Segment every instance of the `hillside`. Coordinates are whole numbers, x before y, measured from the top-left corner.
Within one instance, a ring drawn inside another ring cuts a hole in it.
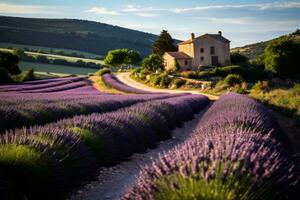
[[[231,49],[231,52],[238,52],[246,56],[250,59],[253,59],[262,54],[265,48],[268,44],[271,41],[284,37],[296,40],[300,40],[300,30],[296,30],[296,31],[290,34],[284,35],[277,38],[275,38],[271,40],[262,42],[246,45],[242,47],[238,47]]]
[[[0,16],[0,34],[1,32],[0,42],[28,45],[41,46],[56,48],[68,49],[84,51],[100,55],[105,55],[109,50],[119,48],[130,48],[141,52],[141,54],[145,55],[151,52],[151,46],[156,37],[156,35],[129,29],[91,21],[72,19],[50,19],[30,18],[12,17]]]

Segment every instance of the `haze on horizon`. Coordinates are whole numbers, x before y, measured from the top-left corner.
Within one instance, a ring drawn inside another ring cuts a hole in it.
[[[28,17],[53,18],[70,18],[90,20],[124,27],[151,33],[155,34],[159,34],[162,29],[168,30],[171,34],[173,38],[184,40],[189,39],[191,31],[198,35],[206,33],[216,33],[220,30],[223,32],[224,36],[231,40],[231,47],[241,46],[274,38],[284,34],[291,33],[300,27],[300,0],[287,1],[281,0],[275,2],[270,0],[254,1],[234,0],[216,0],[212,1],[206,0],[189,0],[177,2],[170,0],[161,1],[155,0],[113,0],[109,1],[103,0],[88,0],[82,1],[60,0],[47,0],[43,1],[33,0],[8,0],[6,1],[0,1],[0,15]]]

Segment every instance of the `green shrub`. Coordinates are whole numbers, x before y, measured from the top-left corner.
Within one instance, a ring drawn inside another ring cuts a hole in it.
[[[272,73],[277,76],[286,78],[291,77],[295,77],[300,74],[300,59],[299,61],[300,53],[300,43],[293,40],[287,39],[278,39],[269,43],[264,52],[264,62],[266,70]]]
[[[162,58],[158,55],[154,54],[151,54],[142,61],[142,66],[143,68],[153,72],[156,71],[162,71],[164,70],[164,66]]]
[[[257,68],[264,70],[265,68],[265,66],[264,61],[265,57],[263,53],[262,55],[260,55],[255,59],[250,62],[250,64]]]
[[[164,73],[162,74],[151,74],[150,76],[150,80],[149,78],[150,83],[154,86],[157,86],[165,88],[169,87],[169,86],[172,81],[172,79],[168,77],[168,75]]]
[[[246,81],[251,82],[255,82],[258,80],[260,80],[266,78],[266,74],[267,75],[265,71],[261,69],[253,67],[250,65],[235,65],[233,66],[219,67],[209,71],[205,71],[201,72],[198,74],[199,78],[205,78],[213,76],[216,76],[225,77],[230,74],[238,74],[245,78]]]
[[[140,70],[141,75],[142,74],[146,74],[145,75],[152,73],[147,69],[144,68]]]
[[[111,70],[108,68],[103,68],[99,70],[94,74],[97,76],[102,76],[102,75],[107,73],[111,73]]]
[[[269,81],[258,81],[252,88],[253,90],[258,91],[266,92],[269,91],[270,88]]]
[[[8,83],[12,82],[12,80],[7,71],[5,68],[0,67],[0,84],[3,83]]]
[[[184,71],[180,73],[181,76],[187,78],[196,78],[194,79],[198,78],[198,74],[196,72],[192,71]]]
[[[160,81],[160,87],[168,88],[172,80],[172,79],[168,77],[169,76],[164,74],[159,76],[161,77]]]
[[[228,83],[227,85],[222,79],[221,81],[217,82],[214,88],[214,91],[217,92],[221,92],[228,89],[229,87]]]
[[[238,88],[237,88],[236,92],[240,94],[248,94],[249,92],[245,89],[240,87]]]
[[[174,88],[178,88],[186,84],[186,81],[182,79],[176,78],[174,78],[171,83]]]
[[[224,84],[225,83],[230,86],[238,85],[242,83],[244,81],[243,77],[237,74],[229,74],[229,76],[228,74],[224,80]]]
[[[155,74],[151,74],[150,76],[150,80],[149,80],[151,84],[155,86],[159,85],[160,81],[161,81],[161,77],[160,76]]]
[[[142,69],[142,68],[139,67],[137,68],[132,69],[132,73],[135,74],[136,73],[140,73]]]
[[[231,53],[230,57],[232,65],[233,64],[239,64],[248,62],[248,58],[245,56],[237,52],[233,53]]]
[[[5,69],[10,75],[16,75],[21,73],[21,71],[18,66],[19,60],[18,56],[15,55],[11,53],[7,52],[0,52],[0,67]]]
[[[34,70],[32,69],[31,69],[25,73],[23,77],[23,81],[30,81],[35,80]]]

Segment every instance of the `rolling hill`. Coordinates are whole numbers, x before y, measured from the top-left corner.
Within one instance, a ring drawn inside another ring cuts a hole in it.
[[[251,44],[241,47],[232,48],[231,51],[232,52],[238,52],[246,56],[250,59],[254,59],[263,53],[264,50],[268,43],[274,40],[281,38],[287,38],[300,41],[300,31],[299,29],[294,32],[290,34],[284,35],[277,38],[272,39],[272,40]]]
[[[148,55],[151,51],[151,46],[156,37],[156,35],[143,32],[97,22],[73,19],[50,19],[32,18],[14,17],[0,16],[0,42],[5,43],[10,43],[27,45],[42,46],[54,48],[70,49],[84,51],[100,55],[105,55],[110,50],[120,48],[130,48],[138,51],[143,55]]]

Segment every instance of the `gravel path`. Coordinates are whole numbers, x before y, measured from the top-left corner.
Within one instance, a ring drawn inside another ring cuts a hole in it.
[[[124,193],[127,187],[131,185],[135,180],[140,170],[143,165],[151,163],[152,158],[157,158],[159,154],[165,151],[169,150],[186,140],[187,137],[189,136],[196,126],[203,113],[207,110],[210,105],[208,105],[203,111],[196,115],[193,120],[187,122],[180,128],[176,128],[173,132],[172,138],[168,140],[160,142],[160,143],[157,147],[153,149],[149,149],[146,153],[140,154],[135,154],[129,158],[129,160],[121,163],[113,167],[107,168],[102,168],[99,173],[97,180],[86,185],[82,188],[78,190],[66,199],[73,200],[105,200],[103,199],[112,200],[119,199],[119,196]]]
[[[195,90],[190,90],[170,89],[163,89],[153,88],[138,82],[130,78],[130,73],[126,72],[124,73],[120,73],[116,74],[116,76],[119,80],[125,84],[135,88],[140,89],[146,91],[154,92],[173,93],[184,93],[199,94],[207,96],[209,99],[214,100],[218,99],[218,96],[208,94]]]

